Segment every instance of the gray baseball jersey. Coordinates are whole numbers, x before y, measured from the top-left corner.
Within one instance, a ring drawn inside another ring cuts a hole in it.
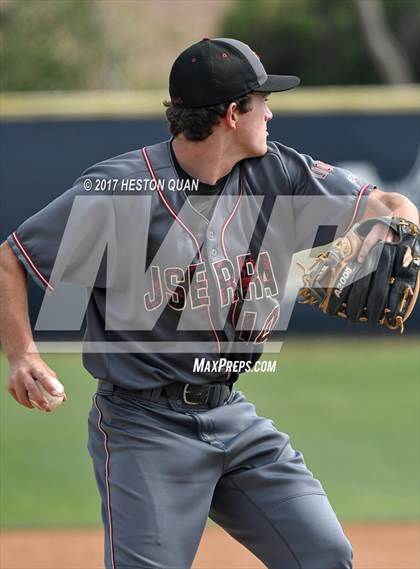
[[[278,431],[270,420],[260,417],[241,392],[232,390],[230,397],[217,407],[169,398],[162,394],[148,401],[145,390],[175,382],[202,384],[237,380],[239,370],[221,371],[216,364],[194,372],[196,358],[212,364],[222,360],[255,362],[277,323],[292,253],[326,242],[358,220],[371,187],[348,172],[313,159],[278,143],[270,143],[265,157],[240,161],[216,191],[195,191],[194,180],[178,176],[168,141],[109,159],[86,170],[73,187],[19,227],[7,240],[30,275],[45,289],[59,291],[63,283],[83,285],[91,291],[87,312],[86,344],[105,345],[105,350],[86,350],[83,363],[93,376],[100,379],[89,417],[89,449],[102,502],[102,516],[105,533],[105,568],[110,569],[184,569],[192,564],[208,515],[272,569],[351,569],[352,552],[321,485],[305,465],[302,455],[291,447],[288,436]]]
[[[219,195],[191,196],[195,191],[179,179],[170,150],[170,140],[112,158],[88,168],[69,190],[19,226],[8,238],[9,244],[30,275],[43,287],[50,290],[62,283],[73,283],[90,287],[85,340],[103,345],[132,345],[152,346],[146,352],[107,350],[84,353],[84,365],[93,376],[126,388],[150,388],[176,381],[199,383],[235,381],[239,373],[208,369],[199,374],[193,372],[195,357],[217,362],[222,357],[233,360],[245,358],[253,362],[260,356],[263,344],[275,329],[291,259],[294,252],[312,247],[318,226],[332,226],[339,235],[361,216],[366,198],[372,187],[347,171],[313,159],[277,142],[270,143],[265,156],[239,162],[229,174]],[[146,274],[145,287],[136,295],[131,291],[137,275],[135,269]],[[318,244],[328,239],[318,232]],[[174,350],[164,348],[170,344],[182,346]],[[183,345],[192,347],[189,352],[181,350]]]

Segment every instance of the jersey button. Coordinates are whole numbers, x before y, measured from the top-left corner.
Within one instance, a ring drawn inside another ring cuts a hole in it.
[[[214,231],[210,231],[209,233],[209,237],[210,239],[214,239],[215,235],[215,232]]]
[[[212,249],[212,250],[211,252],[213,257],[216,257],[217,255],[217,249]]]

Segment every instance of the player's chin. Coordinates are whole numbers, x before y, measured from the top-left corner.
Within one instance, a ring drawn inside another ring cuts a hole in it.
[[[262,140],[253,145],[253,149],[252,156],[255,157],[259,157],[264,156],[267,152],[268,148],[266,140]]]
[[[267,143],[265,141],[264,143],[260,145],[260,149],[258,154],[256,155],[259,156],[263,156],[267,153],[268,149]]]

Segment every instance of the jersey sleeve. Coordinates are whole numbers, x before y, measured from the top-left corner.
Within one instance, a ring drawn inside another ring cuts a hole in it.
[[[108,199],[90,194],[85,189],[84,182],[88,176],[82,175],[71,188],[34,215],[22,223],[7,239],[9,245],[30,276],[45,290],[53,291],[56,281],[87,286],[92,286],[92,271],[96,270],[96,286],[102,286],[106,278],[103,253],[108,238],[106,234],[113,223],[113,213],[112,198]],[[98,267],[98,257],[102,258]]]
[[[293,201],[296,251],[307,249],[326,244],[344,233],[362,217],[370,192],[376,187],[345,169],[331,165],[278,144]]]

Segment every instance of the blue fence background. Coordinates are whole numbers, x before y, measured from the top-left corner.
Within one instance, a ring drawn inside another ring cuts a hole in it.
[[[160,141],[169,137],[167,125],[162,119],[138,118],[127,120],[52,120],[2,121],[0,137],[0,237],[2,241],[25,219],[43,207],[67,189],[86,167],[105,158]],[[419,189],[419,146],[420,116],[414,113],[396,114],[354,114],[321,114],[295,115],[291,114],[276,116],[269,125],[270,139],[280,141],[318,159],[335,164],[352,165],[356,173],[370,174],[370,181],[385,189],[399,191],[417,202]],[[325,318],[310,307],[296,306],[288,332],[329,333],[389,333],[376,327],[353,325],[339,319]],[[35,321],[42,297],[41,291],[31,283],[30,290],[31,320]],[[408,332],[418,332],[420,320],[420,308],[417,308],[407,327]]]

